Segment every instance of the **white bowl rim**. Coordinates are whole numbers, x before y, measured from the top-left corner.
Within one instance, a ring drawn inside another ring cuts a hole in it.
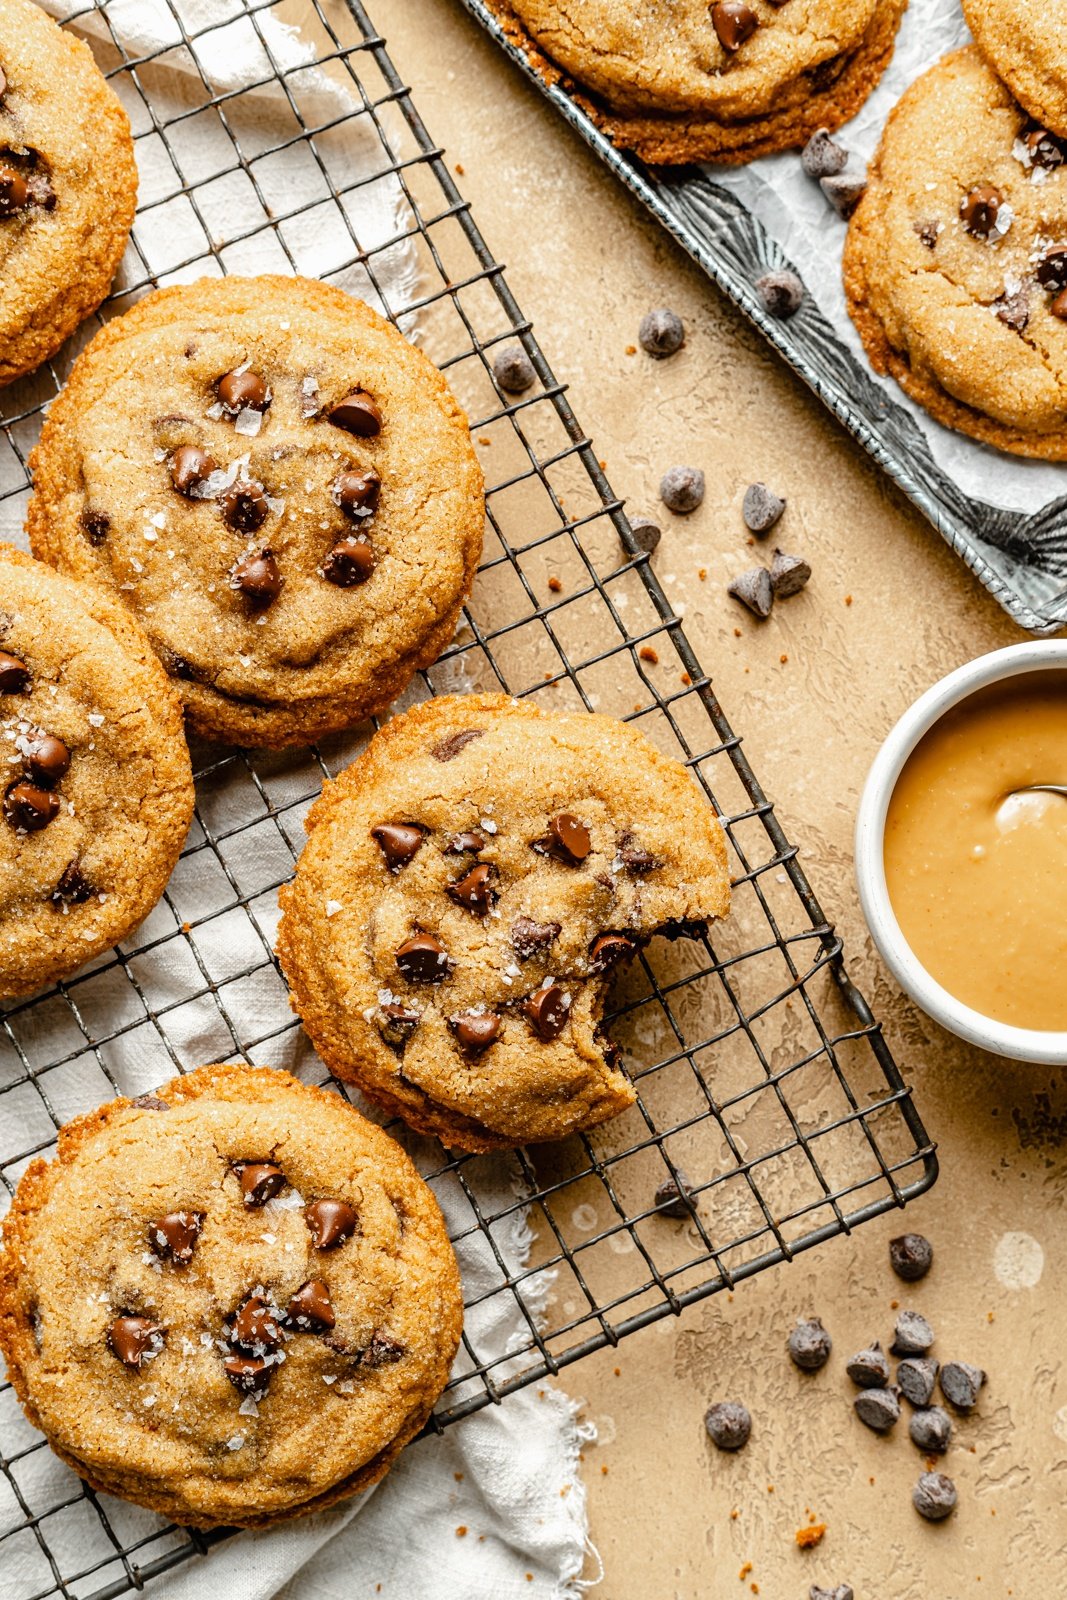
[[[890,902],[884,868],[884,830],[890,799],[904,764],[923,736],[944,714],[982,688],[1034,671],[1067,669],[1067,638],[1027,642],[994,651],[964,664],[933,685],[901,717],[883,743],[871,767],[860,799],[855,832],[855,871],[862,909],[876,946],[898,983],[927,1014],[957,1036],[993,1054],[1037,1064],[1067,1065],[1067,1031],[1025,1029],[993,1020],[956,999],[926,971],[907,943]]]

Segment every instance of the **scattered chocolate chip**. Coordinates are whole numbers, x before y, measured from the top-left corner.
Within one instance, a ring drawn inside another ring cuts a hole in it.
[[[371,835],[379,845],[387,865],[391,871],[396,872],[411,861],[423,843],[425,835],[419,827],[409,824],[394,823],[378,825],[371,829]]]
[[[329,1198],[312,1202],[305,1207],[305,1220],[311,1234],[312,1244],[316,1249],[327,1251],[338,1247],[354,1234],[358,1223],[358,1215],[354,1207],[346,1201]]]
[[[322,566],[323,577],[335,586],[346,588],[362,585],[372,576],[376,563],[373,548],[369,541],[362,537],[347,536],[335,544],[324,559]]]
[[[848,162],[848,152],[830,136],[829,129],[819,128],[809,139],[802,152],[801,159],[803,170],[808,177],[816,180],[842,173]]]
[[[1067,160],[1067,141],[1048,130],[1040,127],[1033,127],[1019,136],[1028,154],[1031,164],[1049,170],[1057,168]]]
[[[373,512],[378,506],[381,488],[381,479],[374,470],[361,471],[351,470],[340,474],[334,485],[334,496],[341,509],[350,517],[366,520],[359,514]]]
[[[758,17],[743,0],[719,0],[710,6],[710,16],[716,34],[724,50],[730,54],[735,53],[759,27]]]
[[[261,1295],[252,1294],[242,1303],[232,1321],[231,1343],[249,1353],[260,1354],[277,1348],[282,1343],[282,1329],[278,1315]]]
[[[265,380],[258,374],[249,369],[242,372],[230,371],[218,380],[217,389],[218,399],[228,413],[235,415],[247,408],[262,412],[268,409],[272,398]]]
[[[755,287],[764,308],[769,315],[780,320],[787,320],[797,313],[803,301],[805,292],[802,281],[794,272],[783,269],[766,273],[756,280]]]
[[[788,1337],[787,1350],[794,1364],[803,1371],[818,1371],[825,1365],[832,1351],[832,1338],[818,1317],[799,1321]]]
[[[943,1473],[923,1473],[912,1492],[913,1505],[920,1516],[929,1521],[940,1521],[946,1519],[956,1507],[958,1496],[953,1481]]]
[[[379,1032],[385,1043],[395,1049],[402,1049],[421,1021],[421,1014],[416,1010],[407,1008],[394,1002],[380,1005],[376,1018]]]
[[[881,1433],[887,1432],[894,1427],[900,1416],[900,1406],[897,1391],[889,1388],[872,1388],[863,1390],[854,1398],[854,1409],[860,1420],[874,1431]]]
[[[273,554],[268,548],[256,553],[248,553],[239,559],[230,570],[230,586],[241,595],[258,611],[268,607],[278,598],[284,583]]]
[[[589,946],[589,957],[590,969],[594,972],[605,972],[624,962],[631,961],[639,948],[639,940],[629,934],[613,932],[609,932],[596,936]]]
[[[396,964],[401,973],[411,983],[437,983],[447,977],[452,969],[453,963],[442,945],[429,934],[416,934],[404,942],[395,953]]]
[[[285,1175],[278,1166],[270,1162],[243,1162],[233,1166],[238,1176],[246,1208],[259,1208],[278,1195],[286,1183]]]
[[[70,751],[66,744],[56,736],[40,734],[26,740],[22,752],[26,773],[33,782],[46,789],[52,789],[62,780],[70,766]]]
[[[300,1286],[290,1299],[287,1310],[287,1318],[290,1324],[301,1330],[317,1332],[328,1331],[335,1326],[336,1320],[327,1286],[321,1279],[310,1279]]]
[[[494,356],[492,364],[493,373],[498,386],[508,394],[520,394],[530,387],[536,379],[536,372],[529,357],[520,345],[511,345],[503,348]]]
[[[456,758],[470,743],[484,735],[485,730],[480,728],[473,728],[456,731],[429,749],[431,756],[443,764]]]
[[[993,303],[993,310],[1000,321],[1017,333],[1023,333],[1029,324],[1030,316],[1030,308],[1029,293],[1025,286],[1021,286],[1013,292],[1005,295]]]
[[[850,173],[846,171],[820,179],[820,188],[839,216],[845,220],[850,219],[857,208],[867,189],[866,173]]]
[[[216,468],[215,460],[204,450],[194,445],[183,445],[174,452],[170,464],[170,474],[172,485],[179,493],[188,496],[205,481]],[[264,503],[264,516],[267,511]]]
[[[676,1220],[690,1220],[699,1202],[691,1193],[691,1185],[687,1176],[681,1168],[676,1168],[677,1178],[669,1175],[659,1183],[654,1193],[654,1205],[661,1215]]]
[[[376,1330],[372,1335],[370,1343],[361,1354],[361,1365],[374,1369],[399,1361],[406,1352],[406,1347],[400,1342]]]
[[[987,238],[997,229],[998,219],[1004,202],[1001,193],[992,185],[985,184],[974,187],[961,198],[959,209],[960,218],[968,232],[977,238]]]
[[[111,526],[110,519],[106,513],[92,510],[86,510],[81,513],[79,521],[86,534],[89,544],[96,549],[106,541]]]
[[[642,876],[663,866],[663,860],[645,849],[633,843],[632,835],[625,835],[620,841],[618,851],[618,859],[624,868],[631,873]]]
[[[164,1330],[161,1324],[154,1323],[150,1318],[142,1315],[122,1315],[114,1320],[108,1332],[108,1344],[112,1352],[126,1367],[136,1370],[140,1368],[143,1359],[158,1354],[164,1343]]]
[[[911,226],[925,248],[932,251],[936,248],[942,225],[938,219],[928,219],[916,219]]]
[[[635,542],[640,550],[650,555],[656,550],[661,540],[662,534],[659,525],[649,517],[638,515],[630,519],[630,528]]]
[[[29,197],[29,189],[25,177],[15,168],[0,162],[0,218],[6,218],[14,215],[26,207]]]
[[[1036,274],[1038,281],[1044,289],[1057,294],[1067,288],[1067,247],[1058,247],[1048,251],[1036,265]]]
[[[743,519],[749,531],[759,536],[765,535],[777,523],[785,509],[786,501],[760,481],[750,485],[745,492],[742,508]]]
[[[846,1365],[846,1371],[850,1379],[858,1386],[864,1388],[879,1388],[888,1385],[890,1375],[888,1361],[879,1342],[875,1341],[870,1347],[857,1353]]]
[[[933,1406],[913,1412],[909,1425],[909,1433],[913,1443],[926,1454],[943,1454],[947,1450],[952,1437],[953,1425],[948,1413],[941,1407]]]
[[[969,1412],[976,1405],[980,1390],[986,1381],[986,1373],[981,1369],[968,1363],[950,1362],[943,1365],[940,1372],[940,1387],[943,1395],[958,1411]]]
[[[754,567],[738,575],[728,586],[728,594],[742,603],[758,618],[764,619],[770,614],[774,601],[774,591],[770,574],[764,567]]]
[[[204,1214],[196,1211],[179,1210],[167,1214],[150,1224],[148,1230],[148,1240],[151,1250],[160,1258],[172,1261],[175,1265],[186,1265],[191,1261],[204,1224]]]
[[[939,1369],[939,1362],[931,1357],[916,1357],[903,1360],[898,1365],[895,1381],[905,1398],[914,1406],[925,1407],[929,1405],[932,1398]]]
[[[590,835],[584,823],[571,813],[560,813],[549,821],[547,833],[533,845],[539,852],[551,855],[554,859],[569,865],[578,865],[587,858],[592,848]]]
[[[4,811],[7,821],[18,832],[29,833],[43,830],[59,813],[60,803],[56,795],[30,782],[20,781],[7,790],[4,801]]]
[[[57,884],[51,895],[52,904],[58,909],[63,906],[82,904],[88,901],[97,891],[85,875],[77,858],[73,858],[64,869]]]
[[[935,1336],[930,1323],[920,1313],[910,1310],[903,1310],[897,1319],[891,1353],[897,1356],[925,1355],[934,1342]]]
[[[257,481],[239,477],[221,496],[219,502],[225,522],[236,532],[247,533],[255,532],[265,521],[269,512],[266,494],[263,485]]]
[[[465,832],[452,836],[445,847],[446,853],[459,855],[466,854],[478,854],[485,846],[485,840],[481,835],[471,832]]]
[[[365,438],[375,438],[380,434],[383,420],[380,409],[369,395],[358,389],[353,391],[329,409],[326,414],[329,421],[334,425],[358,437]]]
[[[447,885],[447,894],[456,903],[481,916],[488,912],[497,897],[492,887],[495,869],[486,863],[478,863],[464,877]]]
[[[816,1585],[812,1585],[809,1591],[809,1600],[854,1600],[854,1592],[851,1586],[847,1584],[841,1584],[832,1589],[824,1589]]]
[[[919,1234],[909,1233],[890,1240],[889,1248],[890,1262],[894,1273],[904,1281],[913,1282],[922,1279],[931,1268],[933,1257],[933,1249],[928,1239]]]
[[[229,1380],[239,1391],[258,1400],[263,1398],[267,1391],[273,1369],[273,1363],[265,1357],[246,1355],[232,1355],[224,1359],[224,1369]]]
[[[685,337],[684,325],[676,313],[666,308],[660,308],[648,312],[642,317],[638,332],[639,343],[646,352],[657,359],[665,358],[675,353],[682,347]]]
[[[513,922],[511,930],[511,942],[516,954],[521,962],[539,955],[549,948],[561,931],[561,926],[558,922],[542,923],[522,915]]]
[[[534,1030],[543,1041],[551,1042],[559,1036],[566,1023],[570,1008],[570,1003],[562,988],[555,984],[547,984],[529,996],[523,1004],[523,1009]]]
[[[751,1432],[751,1417],[746,1407],[738,1401],[723,1401],[712,1404],[705,1414],[705,1425],[707,1433],[717,1448],[724,1451],[735,1451],[747,1445]]]
[[[134,1098],[131,1103],[135,1107],[156,1112],[164,1112],[170,1109],[170,1104],[151,1094],[144,1094]]]
[[[661,478],[659,489],[660,497],[667,509],[678,515],[686,515],[696,510],[701,504],[705,495],[705,476],[703,470],[687,466],[676,466],[669,469]]]
[[[770,579],[775,598],[781,599],[796,595],[805,587],[811,577],[811,566],[803,557],[789,555],[776,547],[770,571]]]
[[[450,1024],[460,1048],[472,1054],[480,1054],[499,1039],[502,1029],[501,1019],[493,1013],[472,1011],[451,1017]]]
[[[29,669],[22,659],[7,652],[0,651],[0,693],[21,693],[28,687],[30,679]]]

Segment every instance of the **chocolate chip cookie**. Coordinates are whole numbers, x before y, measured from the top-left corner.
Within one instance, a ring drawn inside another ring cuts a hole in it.
[[[192,727],[204,736],[251,745],[297,744],[358,722],[386,705],[449,642],[479,559],[484,522],[483,483],[463,414],[434,365],[370,308],[335,288],[302,278],[218,279],[162,290],[101,331],[79,359],[30,460],[36,484],[27,523],[35,553],[73,575],[107,584],[138,619],[183,698]]]
[[[418,1129],[436,1134],[449,1146],[477,1150],[557,1138],[602,1122],[629,1107],[635,1096],[602,1023],[609,978],[657,933],[695,933],[728,911],[730,895],[723,830],[681,766],[659,753],[640,733],[603,716],[546,712],[504,696],[474,695],[431,700],[388,723],[356,762],[328,784],[306,819],[309,837],[293,883],[282,890],[278,953],[304,1025],[329,1068]]]
[[[456,1263],[436,1201],[398,1145],[333,1094],[303,1086],[282,1071],[215,1066],[202,1068],[137,1101],[118,1099],[62,1130],[55,1161],[34,1160],[20,1182],[0,1245],[0,1343],[18,1399],[57,1453],[96,1489],[136,1501],[180,1523],[253,1526],[321,1508],[376,1481],[423,1424],[448,1378],[461,1330],[462,1300]]]
[[[853,116],[873,90],[890,59],[907,0],[715,0],[674,0],[667,6],[653,0],[489,0],[504,26],[549,81],[562,81],[615,143],[653,164],[702,160],[737,164],[779,150],[802,146],[817,128],[835,128]]]
[[[1067,460],[1067,144],[1023,111],[974,46],[945,57],[911,86],[891,115],[869,175],[869,187],[850,224],[843,262],[848,307],[876,371],[893,375],[909,395],[947,426],[1017,455]]]
[[[180,704],[139,628],[111,595],[92,586],[76,584],[14,548],[0,545],[0,860],[0,997],[23,995],[73,971],[127,935],[157,903],[180,852],[193,812],[193,787]]]
[[[962,0],[965,17],[977,44],[991,66],[1037,123],[1061,136],[1067,137],[1067,14],[1061,5],[1049,5],[1046,0]]]
[[[134,216],[137,176],[128,116],[100,73],[87,46],[62,30],[30,0],[0,0],[0,386],[45,362],[105,297],[122,257]]]

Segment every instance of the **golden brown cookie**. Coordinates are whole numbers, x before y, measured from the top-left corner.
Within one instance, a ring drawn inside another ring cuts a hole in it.
[[[45,362],[105,297],[122,257],[133,220],[137,193],[137,174],[128,117],[98,69],[87,46],[59,28],[32,0],[0,0],[0,386]]]
[[[1033,125],[973,45],[946,57],[911,85],[891,115],[870,172],[868,189],[850,223],[844,258],[844,280],[849,309],[876,371],[892,374],[909,395],[945,425],[1014,454],[1067,460],[1067,169],[1060,140]]]
[[[0,546],[0,834],[0,996],[21,995],[68,974],[130,933],[158,901],[181,850],[193,812],[193,785],[180,704],[139,628],[112,596],[92,585],[78,585],[12,547]]]
[[[435,1199],[399,1146],[333,1094],[304,1086],[281,1071],[214,1065],[174,1080],[152,1096],[116,1100],[61,1130],[55,1161],[33,1161],[20,1182],[0,1243],[0,1343],[18,1399],[55,1451],[95,1488],[135,1501],[183,1524],[255,1526],[323,1507],[376,1481],[424,1423],[448,1378],[460,1335],[462,1302],[457,1265]]]
[[[478,1150],[558,1138],[602,1122],[629,1107],[635,1096],[601,1023],[612,970],[633,958],[655,933],[693,934],[728,911],[730,895],[723,830],[682,766],[662,755],[639,733],[605,716],[549,713],[501,695],[470,695],[429,701],[388,723],[358,760],[327,786],[307,817],[308,840],[293,883],[282,890],[278,953],[304,1025],[329,1068],[418,1129],[436,1134],[449,1146]]]
[[[250,745],[301,743],[354,724],[384,708],[449,642],[480,557],[484,519],[483,484],[464,416],[439,372],[396,329],[361,302],[330,286],[297,277],[205,280],[155,293],[101,331],[79,359],[30,459],[36,485],[27,525],[35,553],[73,575],[107,584],[140,622],[182,696],[193,728],[205,736]]]
[[[890,60],[907,0],[731,0],[710,4],[702,0],[572,0],[488,0],[506,29],[550,82],[562,82],[617,145],[653,164],[705,161],[739,164],[779,150],[802,146],[819,127],[834,129],[853,116],[872,92]]]
[[[1039,125],[1067,138],[1067,12],[1062,5],[1045,0],[962,0],[964,15],[977,44],[990,65]]]

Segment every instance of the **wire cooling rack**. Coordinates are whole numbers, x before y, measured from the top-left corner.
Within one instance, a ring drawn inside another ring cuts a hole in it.
[[[239,91],[220,91],[199,63],[205,33],[185,30],[180,0],[172,0],[175,43],[134,55],[111,28],[106,6],[84,5],[73,21],[97,22],[96,57],[131,111],[142,167],[155,158],[112,313],[160,282],[226,270],[251,245],[300,271],[302,227],[339,238],[334,276],[358,277],[403,329],[413,327],[465,404],[489,482],[486,556],[456,640],[410,694],[501,688],[549,707],[598,709],[624,718],[685,763],[726,824],[735,888],[734,913],[710,939],[655,944],[616,987],[613,1026],[638,1090],[637,1106],[594,1135],[517,1154],[504,1199],[483,1157],[458,1157],[418,1140],[416,1155],[431,1184],[447,1193],[457,1250],[478,1249],[483,1269],[468,1287],[464,1357],[430,1427],[438,1429],[642,1327],[908,1201],[937,1175],[933,1148],[873,1016],[843,968],[841,943],[826,918],[597,460],[371,22],[359,0],[310,0],[297,11],[269,0],[219,0],[219,22],[240,17],[262,45],[263,75]],[[68,982],[5,1010],[0,1035],[0,1179],[10,1195],[31,1156],[50,1151],[59,1124],[118,1092],[135,1094],[208,1059],[249,1059],[324,1078],[290,1012],[271,950],[278,886],[291,875],[306,806],[372,730],[307,751],[275,753],[196,749],[198,817],[164,900],[132,940]],[[0,1388],[0,1567],[4,1600],[106,1600],[135,1588],[216,1542],[91,1491],[57,1462]],[[25,459],[70,360],[68,354],[0,397],[0,527],[18,528],[28,493]],[[270,12],[298,20],[316,61],[354,102],[325,118],[306,91],[306,66],[279,67],[264,24]],[[350,202],[362,184],[390,182],[400,198],[395,228],[369,245],[352,228]],[[493,353],[518,337],[530,355],[538,383],[519,399],[501,394],[491,375]],[[306,161],[308,195],[294,208],[273,203],[269,165],[283,151]],[[225,138],[229,164],[205,174],[189,167],[186,138],[203,118]],[[222,182],[240,180],[256,221],[227,232],[212,197]],[[402,249],[417,258],[418,288],[392,303],[384,267]],[[332,165],[337,140],[369,140],[377,158],[355,176]],[[182,107],[161,109],[156,74],[175,64],[185,71]],[[535,1241],[528,1259],[500,1242],[525,1209]],[[515,1330],[503,1347],[481,1345],[480,1332],[502,1306]],[[162,221],[181,207],[180,246],[161,262]],[[656,1192],[667,1179],[683,1185],[682,1202]],[[273,133],[263,142],[265,95]]]

